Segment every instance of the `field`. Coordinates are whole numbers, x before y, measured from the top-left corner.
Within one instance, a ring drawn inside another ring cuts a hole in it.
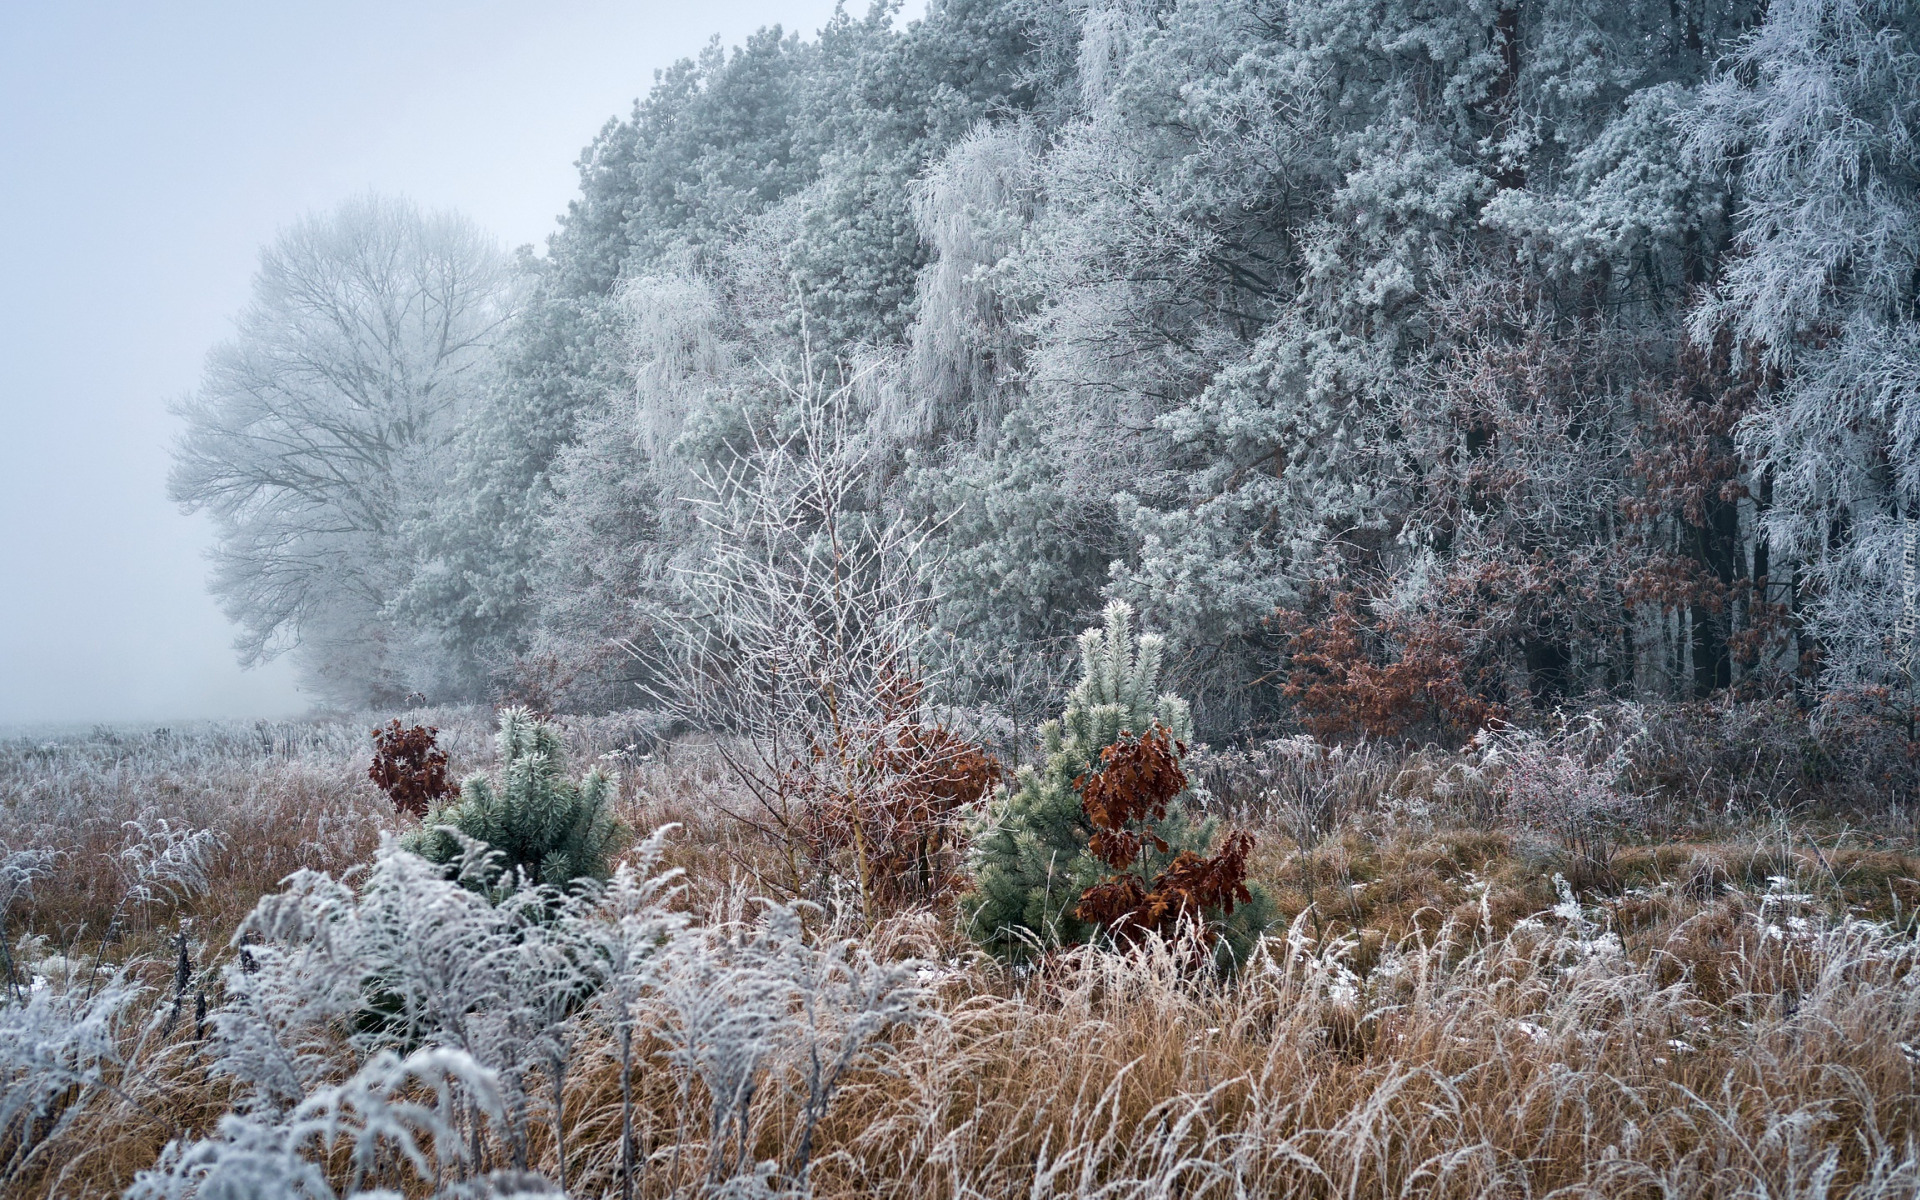
[[[404,1195],[697,1195],[965,1197],[1328,1196],[1906,1196],[1920,1193],[1920,956],[1913,810],[1873,770],[1886,751],[1858,740],[1812,748],[1753,730],[1751,713],[1637,713],[1632,803],[1581,805],[1560,780],[1557,813],[1530,810],[1497,755],[1357,747],[1330,753],[1298,741],[1192,756],[1202,805],[1257,836],[1250,876],[1275,898],[1280,920],[1237,972],[1196,972],[1178,946],[1069,950],[1016,969],[980,953],[948,902],[862,910],[841,876],[795,898],[779,838],[733,815],[749,807],[715,745],[656,739],[646,713],[564,721],[572,763],[618,770],[617,813],[638,832],[667,826],[650,871],[685,873],[622,911],[657,922],[638,947],[699,943],[699,988],[674,975],[608,1022],[597,1005],[561,1004],[485,1088],[447,1064],[398,1070],[339,1020],[301,1025],[300,1078],[332,1107],[268,1111],[231,1044],[252,979],[296,978],[244,919],[300,869],[353,879],[372,896],[399,870],[381,844],[410,824],[365,777],[372,717],[7,739],[0,747],[0,847],[10,1001],[0,1009],[0,1176],[5,1196],[117,1196],[175,1140],[225,1138],[222,1163],[312,1160],[319,1183],[230,1194],[314,1195],[387,1186]],[[407,713],[438,728],[458,774],[494,767],[487,711]],[[749,1035],[732,1028],[700,1004],[764,1017]],[[185,1185],[149,1177],[140,1195],[190,1195]],[[799,922],[784,932],[764,915],[770,899]],[[764,986],[777,956],[787,982],[772,1001]],[[374,901],[324,893],[363,918]]]

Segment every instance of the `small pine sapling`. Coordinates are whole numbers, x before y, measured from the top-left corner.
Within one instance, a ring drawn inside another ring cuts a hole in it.
[[[1125,941],[1145,931],[1170,932],[1183,920],[1201,919],[1206,937],[1229,956],[1243,957],[1263,928],[1271,905],[1263,893],[1245,884],[1244,865],[1251,837],[1232,834],[1213,859],[1202,857],[1217,832],[1216,821],[1190,819],[1181,801],[1189,786],[1180,765],[1191,720],[1188,706],[1178,695],[1156,692],[1165,646],[1159,635],[1134,635],[1130,607],[1117,602],[1106,609],[1104,626],[1080,637],[1081,675],[1060,718],[1041,727],[1045,760],[1039,768],[1026,767],[993,800],[976,830],[972,860],[974,887],[963,903],[975,938],[1002,957],[1017,960],[1052,948],[1108,937]]]
[[[1189,787],[1180,761],[1186,748],[1157,723],[1137,739],[1124,732],[1119,740],[1102,751],[1100,770],[1075,782],[1081,788],[1083,807],[1095,829],[1088,847],[1114,874],[1085,890],[1072,914],[1097,926],[1118,943],[1131,943],[1148,934],[1171,938],[1192,925],[1202,945],[1213,946],[1218,934],[1207,913],[1230,917],[1238,906],[1254,902],[1246,880],[1246,863],[1255,839],[1244,831],[1231,831],[1211,858],[1186,849],[1150,878],[1131,870],[1148,849],[1167,854],[1170,845],[1152,830],[1152,823],[1164,823],[1169,805]]]
[[[404,848],[437,864],[453,865],[467,853],[457,834],[485,844],[498,857],[484,874],[489,890],[503,893],[528,884],[563,887],[582,879],[604,881],[609,877],[611,860],[629,836],[627,827],[609,812],[615,781],[597,768],[576,783],[566,776],[564,751],[558,731],[522,707],[502,711],[497,743],[503,765],[497,782],[481,774],[467,778],[456,801],[427,813],[420,828],[401,840]]]

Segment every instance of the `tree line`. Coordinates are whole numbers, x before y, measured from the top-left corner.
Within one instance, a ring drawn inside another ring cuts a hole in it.
[[[711,601],[714,564],[868,562],[911,598],[915,644],[947,702],[995,710],[1017,726],[1049,711],[1079,633],[1114,599],[1169,636],[1165,670],[1208,739],[1284,726],[1325,736],[1450,737],[1590,698],[1875,697],[1910,710],[1914,515],[1920,485],[1920,11],[1902,0],[1148,0],[938,0],[904,25],[887,2],[802,38],[775,28],[677,64],[580,156],[580,189],[542,253],[508,254],[465,220],[370,196],[290,226],[263,254],[252,301],[187,402],[170,493],[217,524],[214,589],[239,627],[244,660],[291,650],[312,687],[339,703],[510,698],[548,710],[643,704],[678,669]]]

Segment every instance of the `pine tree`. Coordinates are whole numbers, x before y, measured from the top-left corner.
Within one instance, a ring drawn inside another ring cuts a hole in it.
[[[615,781],[596,768],[577,783],[566,777],[564,751],[558,730],[521,707],[502,711],[497,743],[503,765],[498,783],[479,774],[464,780],[458,800],[428,813],[420,829],[403,838],[403,847],[437,864],[451,864],[465,858],[465,849],[449,829],[486,844],[498,857],[488,880],[494,890],[510,890],[524,883],[564,886],[578,879],[607,880],[612,856],[629,834],[628,828],[608,811]]]
[[[1101,768],[1103,752],[1157,730],[1182,752],[1192,724],[1188,704],[1176,694],[1157,691],[1165,641],[1156,634],[1134,634],[1132,607],[1117,601],[1106,608],[1104,628],[1089,629],[1080,636],[1081,675],[1059,720],[1042,725],[1045,760],[1039,768],[1024,767],[992,804],[975,836],[973,858],[974,888],[963,903],[975,939],[999,955],[1017,961],[1036,951],[1094,940],[1103,931],[1075,913],[1087,891],[1108,880],[1108,866],[1090,845],[1097,830],[1083,803],[1084,782]],[[1192,820],[1178,796],[1141,832],[1144,843],[1128,869],[1143,880],[1153,879],[1184,852],[1203,853],[1218,831],[1216,820]],[[1238,959],[1251,946],[1272,907],[1266,896],[1256,893],[1221,923],[1217,912],[1206,914],[1224,938],[1224,950]]]

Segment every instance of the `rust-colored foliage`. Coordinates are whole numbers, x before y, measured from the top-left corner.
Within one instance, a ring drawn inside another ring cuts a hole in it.
[[[1218,851],[1208,858],[1186,850],[1148,884],[1135,875],[1121,874],[1085,890],[1073,914],[1079,919],[1099,924],[1118,940],[1131,942],[1147,934],[1172,936],[1185,921],[1195,923],[1204,944],[1211,945],[1217,934],[1202,922],[1208,909],[1230,914],[1238,904],[1252,901],[1246,882],[1248,857],[1256,843],[1252,834],[1237,830],[1228,834]]]
[[[1112,869],[1120,872],[1131,866],[1147,843],[1164,853],[1168,848],[1165,842],[1150,832],[1130,832],[1127,825],[1164,819],[1168,804],[1189,786],[1179,760],[1186,746],[1173,740],[1169,731],[1156,722],[1136,740],[1125,730],[1118,741],[1102,750],[1100,770],[1074,781],[1081,793],[1083,807],[1095,830],[1089,849]]]
[[[1481,690],[1490,681],[1474,657],[1467,630],[1432,616],[1395,622],[1386,630],[1372,630],[1359,619],[1352,594],[1340,594],[1326,619],[1296,631],[1291,638],[1291,670],[1282,692],[1294,702],[1308,730],[1322,738],[1357,736],[1392,738],[1429,728],[1461,740],[1504,714],[1504,708]],[[1391,642],[1398,653],[1388,661],[1376,661],[1373,641]]]
[[[864,814],[868,822],[868,854],[877,892],[895,899],[936,899],[947,894],[956,884],[958,863],[942,852],[950,848],[954,814],[961,808],[980,800],[1001,776],[1000,764],[993,756],[941,725],[910,722],[901,725],[878,751],[884,770]]]
[[[959,877],[954,831],[956,811],[981,799],[1002,777],[1003,769],[995,757],[942,725],[919,721],[921,686],[912,679],[899,679],[881,689],[878,718],[842,734],[832,746],[815,745],[785,773],[783,784],[801,811],[799,835],[817,858],[852,845],[865,858],[864,869],[873,898],[886,902],[943,899],[955,890]]]
[[[1252,898],[1246,885],[1247,857],[1256,843],[1251,833],[1232,831],[1211,858],[1185,850],[1149,881],[1129,871],[1148,844],[1165,854],[1169,844],[1142,825],[1165,819],[1170,802],[1189,787],[1180,759],[1187,749],[1157,722],[1136,739],[1127,731],[1102,751],[1100,770],[1076,779],[1085,812],[1095,829],[1088,848],[1115,874],[1084,891],[1074,910],[1075,918],[1101,926],[1118,940],[1130,942],[1148,934],[1172,936],[1184,921],[1195,923],[1204,944],[1210,945],[1217,934],[1203,923],[1208,909],[1229,913]]]
[[[376,728],[371,731],[375,751],[367,776],[388,795],[398,812],[421,817],[454,790],[447,777],[448,757],[436,744],[437,727],[417,725],[406,729],[396,718],[385,728]]]
[[[1250,902],[1252,897],[1246,885],[1247,860],[1256,843],[1254,836],[1242,829],[1228,833],[1215,855],[1204,857],[1190,851],[1182,853],[1156,880],[1155,890],[1177,898],[1181,904],[1194,910],[1217,908],[1230,914],[1237,904]]]

